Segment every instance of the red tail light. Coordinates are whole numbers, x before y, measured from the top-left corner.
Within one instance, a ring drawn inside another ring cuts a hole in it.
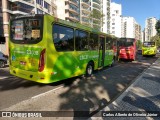
[[[46,49],[43,49],[40,54],[39,65],[39,70],[38,68],[39,72],[42,72],[44,70],[45,62],[45,55],[44,57]]]

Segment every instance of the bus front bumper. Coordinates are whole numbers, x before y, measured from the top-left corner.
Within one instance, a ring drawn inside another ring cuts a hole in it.
[[[135,59],[133,54],[127,55],[129,54],[119,54],[119,59]]]

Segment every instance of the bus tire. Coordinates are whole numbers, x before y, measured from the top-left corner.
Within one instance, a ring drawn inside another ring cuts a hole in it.
[[[5,66],[5,62],[2,60],[0,60],[0,68],[6,67]]]
[[[86,68],[86,76],[89,77],[93,74],[93,67],[94,67],[92,63],[88,63],[87,67]]]

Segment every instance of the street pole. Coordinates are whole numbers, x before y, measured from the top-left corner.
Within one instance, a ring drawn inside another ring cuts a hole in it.
[[[2,0],[2,8],[3,22],[3,26],[5,41],[6,41],[5,44],[6,50],[4,54],[9,55],[8,43],[9,39],[9,31],[8,33],[9,29],[9,13],[7,12],[8,8],[8,0]]]

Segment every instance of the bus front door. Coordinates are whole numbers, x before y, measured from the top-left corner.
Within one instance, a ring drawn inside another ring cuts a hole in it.
[[[102,37],[100,37],[99,50],[99,67],[103,67],[104,66],[105,52],[105,37],[100,36]]]

